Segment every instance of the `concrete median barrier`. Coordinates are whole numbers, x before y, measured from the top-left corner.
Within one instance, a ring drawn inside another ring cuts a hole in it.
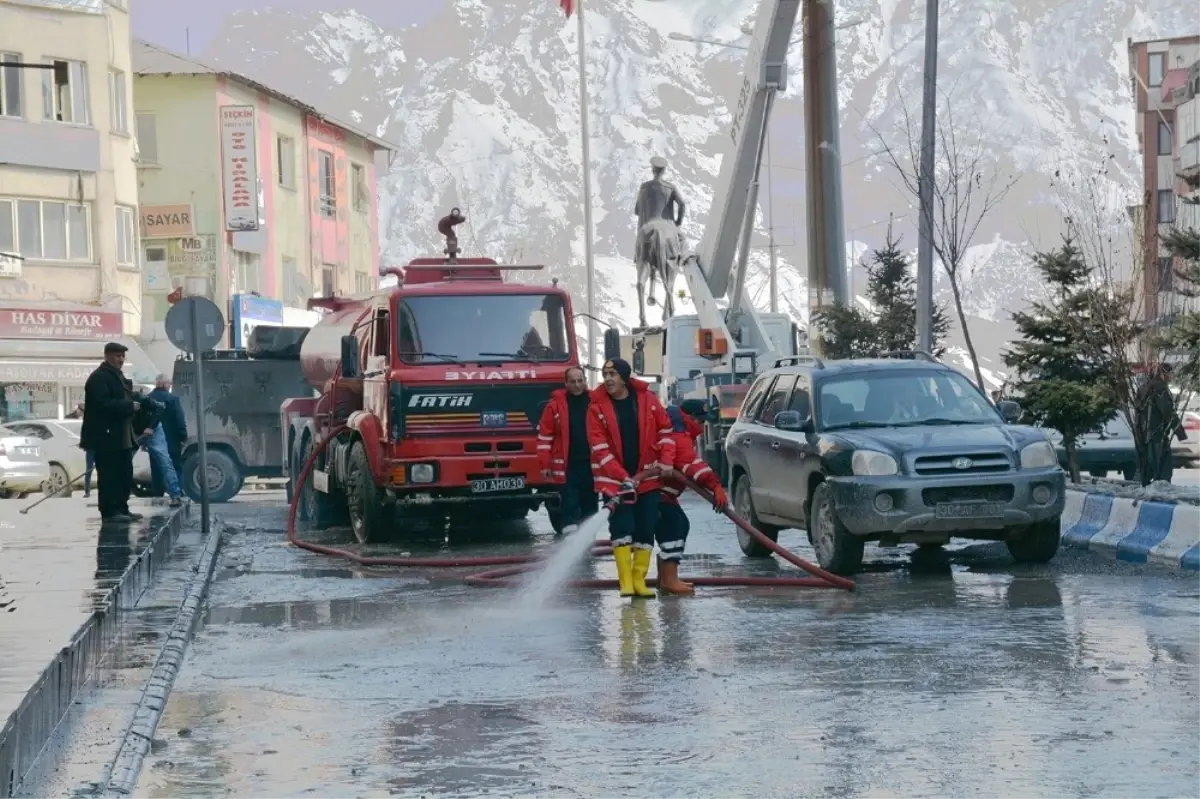
[[[127,613],[134,608],[168,558],[180,530],[189,513],[188,505],[150,520],[148,541],[114,582],[92,605],[93,610],[35,680],[0,731],[0,799],[14,796],[24,778],[80,693],[95,676],[98,668],[115,641]]]
[[[1190,504],[1139,500],[1094,493],[1068,491],[1062,522],[1063,542],[1066,546],[1108,553],[1120,561],[1140,564],[1151,563],[1189,571],[1200,571],[1200,507]]]

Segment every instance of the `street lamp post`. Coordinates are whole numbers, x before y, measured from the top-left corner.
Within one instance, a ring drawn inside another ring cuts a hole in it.
[[[936,86],[938,39],[938,0],[927,0],[926,13],[923,95],[923,113],[919,175],[919,228],[917,278],[916,317],[917,349],[924,352],[933,352],[932,324],[933,320],[933,276],[932,271],[933,249],[932,242],[935,139],[936,115]]]
[[[590,167],[590,135],[587,80],[586,32],[584,18],[584,0],[577,0],[576,9],[578,36],[578,62],[580,105],[580,123],[582,147],[583,204],[584,222],[584,254],[585,258],[588,354],[588,362],[594,371],[597,366],[597,337],[595,297],[595,271],[593,247],[592,197]]]

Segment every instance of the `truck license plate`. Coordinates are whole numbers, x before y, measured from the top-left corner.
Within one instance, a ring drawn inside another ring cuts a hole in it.
[[[1001,503],[978,502],[960,502],[956,503],[938,503],[935,508],[935,516],[939,519],[965,519],[998,517],[1003,515]]]
[[[471,489],[473,493],[484,493],[502,491],[511,491],[520,490],[525,487],[525,477],[501,477],[499,478],[479,479],[471,480]]]
[[[482,427],[507,427],[507,412],[501,411],[485,411],[480,413],[480,422]]]

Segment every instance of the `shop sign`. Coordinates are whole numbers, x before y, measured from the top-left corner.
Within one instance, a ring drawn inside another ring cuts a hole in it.
[[[195,233],[192,204],[175,204],[173,205],[144,205],[139,208],[141,233],[142,239],[158,239],[191,236]]]
[[[103,355],[98,351],[96,363],[68,362],[58,362],[50,361],[42,363],[11,361],[0,361],[0,382],[11,384],[16,383],[37,383],[37,382],[82,384],[97,367]]]
[[[222,162],[222,177],[225,219],[225,230],[230,232],[253,231],[259,229],[259,222],[257,189],[258,181],[256,151],[255,110],[253,106],[239,105],[223,105],[219,110]]]
[[[22,273],[21,269],[23,260],[23,257],[14,253],[0,252],[0,278],[20,278]]]
[[[118,338],[123,335],[123,315],[119,312],[81,310],[77,311],[65,311],[41,309],[2,308],[0,312],[0,338],[21,339],[49,339],[53,340],[72,339],[107,339]]]

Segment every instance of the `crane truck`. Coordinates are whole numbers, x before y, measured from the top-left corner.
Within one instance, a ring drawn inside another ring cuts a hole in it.
[[[562,385],[565,369],[581,364],[573,330],[571,297],[556,283],[536,285],[505,281],[504,274],[516,270],[541,270],[542,266],[502,265],[489,258],[460,258],[453,226],[466,219],[455,209],[437,225],[446,239],[445,258],[422,258],[384,272],[397,278],[397,285],[360,296],[311,299],[308,307],[327,311],[303,341],[300,357],[304,378],[320,396],[289,398],[280,408],[285,468],[291,490],[299,493],[298,516],[320,528],[348,522],[359,542],[375,541],[390,531],[392,512],[447,516],[456,509],[491,519],[519,519],[543,504],[557,504],[558,487],[541,473],[537,455],[537,424],[553,390]],[[310,459],[311,475],[299,482]]]
[[[802,3],[809,18],[805,27],[806,83],[804,95],[808,170],[809,256],[837,294],[844,294],[844,281],[836,278],[844,268],[840,174],[837,149],[836,75],[834,66],[832,4],[824,0],[760,0],[739,93],[733,106],[733,117],[709,216],[699,249],[683,258],[681,269],[697,313],[666,318],[661,327],[634,330],[632,335],[605,342],[608,353],[618,351],[635,365],[648,364],[642,374],[659,377],[664,400],[705,399],[712,409],[699,445],[708,464],[729,484],[723,444],[756,373],[785,359],[797,361],[808,357],[808,336],[784,313],[761,313],[753,307],[746,285],[747,266],[757,207],[757,195],[769,120],[776,95],[786,89],[788,49]],[[830,298],[810,284],[810,311]]]

